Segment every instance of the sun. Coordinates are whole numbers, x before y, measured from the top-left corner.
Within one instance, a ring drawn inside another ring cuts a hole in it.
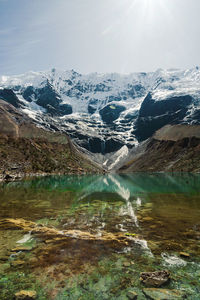
[[[127,11],[128,14],[137,9],[137,10],[141,11],[140,10],[149,14],[154,14],[163,8],[163,0],[123,0],[125,5],[126,5]],[[169,0],[164,0],[167,1]]]
[[[168,22],[172,17],[169,10],[169,0],[112,0],[116,8],[116,12],[115,17],[110,18],[109,26],[108,24],[102,32],[103,37],[110,36],[113,40],[117,40],[121,36],[128,44],[136,45],[134,40],[140,41],[147,33],[148,36],[155,35],[155,32],[159,32],[159,29],[162,24],[168,24]],[[132,39],[134,34],[135,40]]]
[[[158,18],[160,18],[161,15],[166,14],[166,4],[168,0],[126,0],[127,10],[127,15],[130,15],[134,13],[134,11],[137,11],[139,15],[138,18],[142,18],[145,22],[156,22],[157,17]]]
[[[139,0],[139,1],[137,0],[138,4],[139,4],[140,1],[141,8],[147,13],[151,15],[152,15],[158,12],[161,8],[161,1],[159,0]]]

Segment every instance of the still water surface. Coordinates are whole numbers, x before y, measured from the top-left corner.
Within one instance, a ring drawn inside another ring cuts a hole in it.
[[[145,287],[139,280],[140,272],[169,269],[172,281],[162,288],[167,289],[175,289],[181,293],[180,299],[200,299],[200,175],[186,174],[140,174],[127,175],[110,174],[103,176],[55,176],[39,178],[18,182],[5,183],[0,185],[0,277],[1,299],[9,299],[13,293],[23,288],[36,289],[40,299],[129,299],[130,290],[138,294],[139,299],[147,299],[143,291]],[[25,221],[34,222],[36,230],[29,230]],[[20,225],[15,227],[14,220],[18,220]],[[16,281],[15,274],[23,279]],[[180,252],[184,252],[189,256],[182,256]],[[7,219],[13,224],[8,226]],[[53,235],[51,229],[57,230]]]

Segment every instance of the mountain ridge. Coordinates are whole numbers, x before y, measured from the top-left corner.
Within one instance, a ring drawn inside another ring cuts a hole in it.
[[[109,169],[113,164],[112,158],[117,151],[123,156],[122,149],[126,152],[137,146],[141,142],[149,138],[158,130],[167,124],[200,124],[200,71],[198,67],[192,69],[184,70],[173,69],[165,70],[160,69],[154,72],[133,73],[125,75],[115,73],[109,74],[101,74],[95,73],[83,75],[74,71],[61,71],[54,69],[47,72],[30,72],[23,75],[0,77],[0,98],[12,104],[20,111],[28,115],[37,126],[55,132],[59,131],[68,134],[73,142],[90,153],[93,158]]]

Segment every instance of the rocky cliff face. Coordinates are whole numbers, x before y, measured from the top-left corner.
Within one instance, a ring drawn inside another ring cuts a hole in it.
[[[114,163],[110,159],[109,154],[123,149],[125,153],[142,141],[150,137],[155,131],[168,124],[200,124],[200,71],[198,67],[190,70],[160,70],[150,73],[134,73],[129,75],[109,74],[96,74],[82,75],[72,70],[63,72],[53,69],[48,72],[30,72],[26,74],[17,76],[0,76],[0,97],[31,118],[35,124],[52,131],[60,131],[66,133],[81,147],[92,153],[103,162],[109,161],[109,166]],[[106,159],[100,158],[102,154]]]

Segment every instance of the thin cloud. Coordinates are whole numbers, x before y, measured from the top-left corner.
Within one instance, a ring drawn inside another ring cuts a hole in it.
[[[16,27],[11,27],[13,28],[6,28],[0,29],[0,35],[3,36],[8,35],[13,33],[14,30],[15,32]],[[4,1],[6,0],[0,0],[0,2]]]

